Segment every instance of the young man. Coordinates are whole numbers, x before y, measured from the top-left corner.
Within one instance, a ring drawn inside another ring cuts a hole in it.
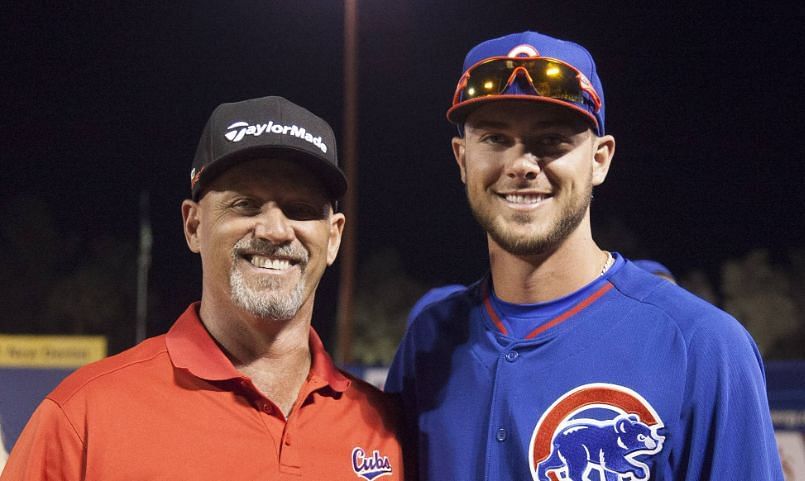
[[[473,214],[487,234],[491,272],[477,283],[427,306],[410,325],[391,368],[386,390],[401,394],[421,479],[578,481],[782,479],[767,403],[761,359],[751,337],[732,317],[679,288],[639,268],[616,253],[601,250],[592,238],[589,209],[593,188],[605,181],[615,149],[615,138],[605,134],[603,90],[591,55],[581,46],[531,31],[485,41],[468,53],[447,119],[458,125],[460,134],[451,142]]]
[[[338,167],[334,134],[325,121],[281,97],[269,97],[218,106],[204,129],[191,172],[192,197],[181,204],[185,237],[190,250],[201,255],[203,278],[201,302],[190,305],[167,334],[152,338],[127,351],[78,370],[53,391],[38,408],[13,449],[1,480],[231,480],[292,479],[313,480],[404,479],[394,410],[380,391],[337,370],[311,326],[315,292],[324,271],[336,259],[345,218],[332,207],[346,189],[346,180]]]

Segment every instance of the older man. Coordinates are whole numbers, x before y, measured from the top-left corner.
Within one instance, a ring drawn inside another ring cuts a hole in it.
[[[203,282],[201,301],[188,307],[166,335],[154,337],[127,351],[78,370],[54,390],[38,408],[13,449],[2,480],[216,480],[299,479],[309,480],[402,479],[401,451],[395,431],[395,410],[380,391],[337,370],[311,326],[315,293],[323,273],[337,256],[345,219],[333,206],[346,189],[346,180],[337,165],[335,139],[329,124],[304,109],[278,96],[219,105],[204,128],[190,175],[192,197],[182,203],[183,230],[190,250],[201,255]]]

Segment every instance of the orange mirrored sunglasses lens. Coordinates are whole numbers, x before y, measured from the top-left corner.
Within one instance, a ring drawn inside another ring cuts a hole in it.
[[[511,83],[519,81],[530,81],[531,85],[538,95],[577,103],[584,103],[584,98],[577,71],[567,65],[546,59],[496,59],[477,65],[468,71],[469,75],[465,86],[462,90],[461,101],[485,96],[502,94]]]

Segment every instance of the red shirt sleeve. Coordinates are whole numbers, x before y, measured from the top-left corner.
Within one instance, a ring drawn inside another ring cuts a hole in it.
[[[73,481],[83,479],[84,443],[76,430],[58,404],[49,399],[45,399],[36,410],[13,447],[5,467],[0,477],[0,481],[36,481],[40,480],[57,481]]]

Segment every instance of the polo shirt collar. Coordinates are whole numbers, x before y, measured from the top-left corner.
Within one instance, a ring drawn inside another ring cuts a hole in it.
[[[198,314],[200,302],[195,302],[189,306],[173,325],[166,336],[167,350],[175,367],[185,369],[200,378],[210,381],[222,381],[243,378],[243,374],[236,369],[203,325]],[[318,378],[337,392],[343,392],[350,386],[350,380],[339,371],[326,351],[320,338],[311,326],[309,337],[309,345],[311,353],[311,367],[308,379]]]
[[[321,340],[316,332],[311,325],[309,339],[309,345],[311,353],[311,366],[309,379],[317,377],[322,380],[334,390],[338,392],[344,392],[350,385],[350,380],[339,371],[336,367],[330,356],[325,349]]]

